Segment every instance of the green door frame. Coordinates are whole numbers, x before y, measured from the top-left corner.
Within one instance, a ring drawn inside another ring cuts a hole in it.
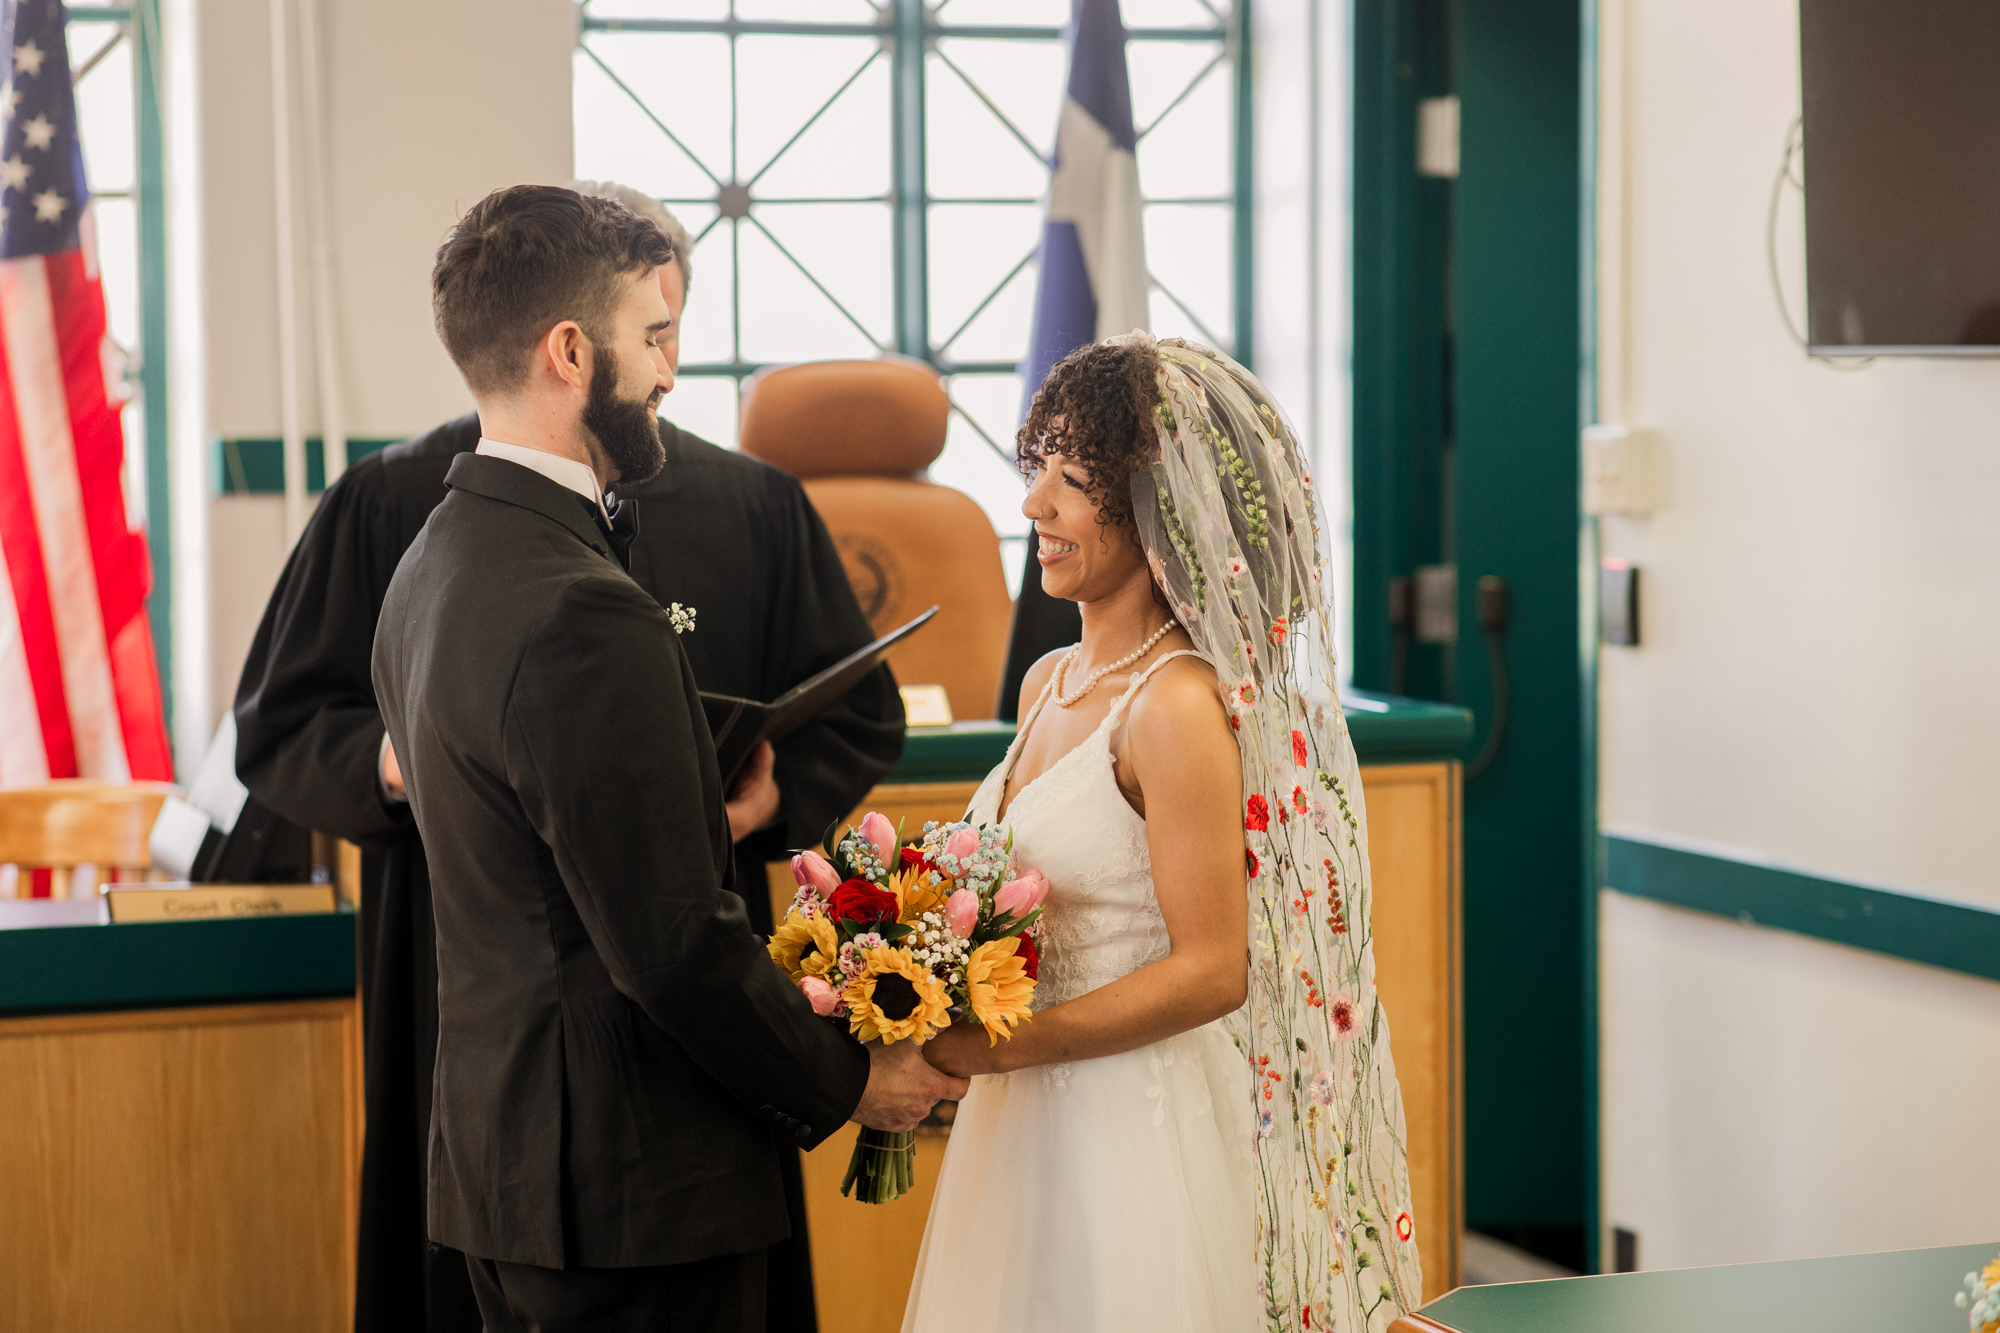
[[[1434,562],[1458,567],[1458,645],[1410,645],[1402,679],[1409,694],[1469,705],[1490,726],[1495,687],[1474,609],[1479,575],[1501,575],[1512,590],[1507,647],[1513,720],[1496,762],[1465,791],[1465,910],[1467,1222],[1578,1265],[1595,1265],[1594,849],[1584,637],[1587,583],[1578,576],[1578,440],[1584,216],[1579,206],[1581,23],[1572,0],[1358,0],[1356,11],[1354,337],[1355,683],[1390,688],[1399,650],[1389,622],[1389,579]],[[1416,174],[1416,102],[1450,92],[1460,97],[1461,173],[1452,181]]]

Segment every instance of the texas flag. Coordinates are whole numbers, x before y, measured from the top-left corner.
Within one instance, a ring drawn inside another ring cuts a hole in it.
[[[1028,352],[1020,367],[1023,378],[1022,417],[1050,367],[1080,346],[1148,326],[1149,279],[1144,255],[1143,218],[1135,153],[1137,143],[1126,63],[1126,37],[1116,0],[1076,0],[1068,38],[1070,50],[1069,78],[1058,130],[1042,246],[1035,316]],[[1042,591],[1034,541],[1029,541],[995,716],[1014,721],[1021,682],[1029,665],[1050,650],[1078,641],[1080,618],[1074,603],[1055,601]]]
[[[1143,218],[1135,153],[1137,144],[1126,64],[1126,37],[1116,0],[1076,0],[1069,34],[1070,64],[1067,92],[1059,123],[1040,260],[1036,310],[1028,354],[1021,365],[1026,402],[1055,362],[1082,345],[1147,326],[1149,283],[1144,253]]]

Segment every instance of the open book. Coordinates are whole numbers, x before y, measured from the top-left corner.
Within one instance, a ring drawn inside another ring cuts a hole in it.
[[[890,650],[933,618],[940,608],[933,606],[916,618],[797,685],[769,704],[705,691],[701,697],[726,791],[760,741],[776,741],[790,734],[856,686]]]

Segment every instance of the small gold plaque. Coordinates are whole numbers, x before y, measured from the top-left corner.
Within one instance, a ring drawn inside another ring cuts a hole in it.
[[[948,694],[943,685],[901,685],[900,690],[906,713],[906,722],[909,727],[947,727],[953,724],[954,718]]]
[[[333,885],[155,885],[108,888],[106,892],[112,923],[156,922],[321,913],[337,910]]]

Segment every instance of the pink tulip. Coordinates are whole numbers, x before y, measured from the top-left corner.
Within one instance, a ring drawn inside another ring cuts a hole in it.
[[[979,839],[977,831],[970,828],[961,828],[952,834],[945,845],[945,853],[961,861],[969,860],[978,851]]]
[[[868,812],[861,822],[859,830],[861,836],[873,849],[885,865],[894,865],[897,856],[898,844],[896,829],[880,812]]]
[[[1049,883],[1043,874],[1036,870],[1030,870],[1019,877],[1004,884],[995,895],[994,904],[997,911],[1012,914],[1017,922],[1041,906],[1050,889]]]
[[[823,979],[813,976],[805,976],[799,982],[799,988],[808,1000],[818,1016],[831,1016],[839,1002],[839,993]]]
[[[980,906],[978,893],[969,889],[960,889],[951,894],[946,901],[945,912],[948,926],[959,938],[969,938],[977,923]]]
[[[840,877],[826,858],[817,852],[809,850],[792,857],[791,870],[797,883],[803,887],[809,887],[823,897],[829,897],[841,882]]]

